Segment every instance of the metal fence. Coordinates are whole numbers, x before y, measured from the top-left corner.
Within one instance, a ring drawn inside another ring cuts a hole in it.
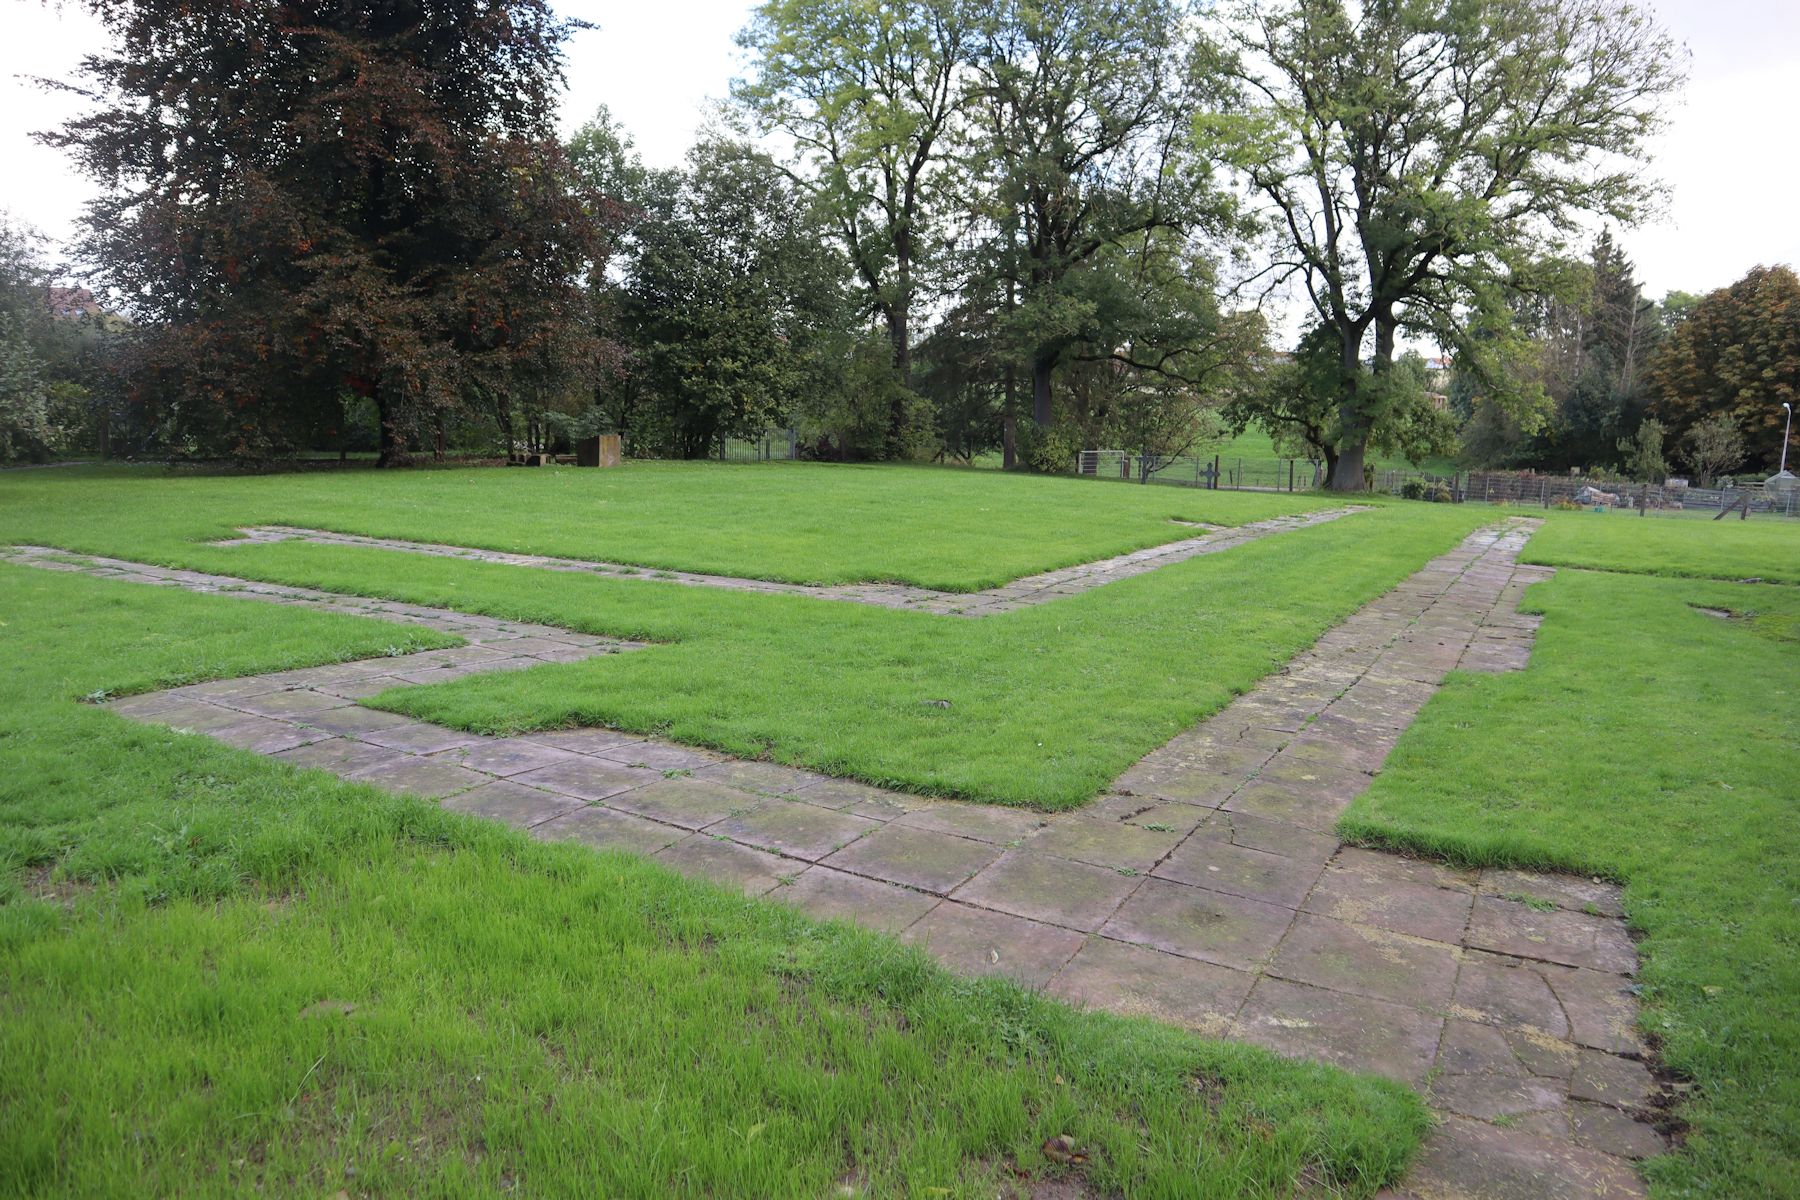
[[[759,461],[792,460],[797,458],[799,449],[797,431],[792,428],[766,430],[761,436],[750,439],[730,438],[722,439],[717,454],[718,461]]]
[[[1630,511],[1659,516],[1697,515],[1715,516],[1734,511],[1743,516],[1758,514],[1800,518],[1800,490],[1767,488],[1762,482],[1733,483],[1715,488],[1702,488],[1676,484],[1650,484],[1588,476],[1565,476],[1518,472],[1471,472],[1465,484],[1469,500],[1530,504],[1546,507],[1577,505],[1607,511]]]
[[[1323,464],[1301,459],[1264,460],[1226,459],[1216,456],[1143,456],[1112,450],[1083,450],[1076,455],[1075,473],[1086,476],[1217,489],[1280,491],[1305,491],[1324,485]]]
[[[1394,495],[1436,495],[1451,502],[1480,502],[1551,507],[1577,506],[1602,511],[1630,511],[1656,516],[1716,516],[1726,512],[1800,517],[1800,489],[1769,489],[1760,482],[1733,484],[1708,489],[1675,484],[1645,484],[1587,476],[1555,475],[1517,471],[1471,471],[1446,474],[1421,471],[1377,470],[1369,473],[1372,490]],[[1074,471],[1080,476],[1217,489],[1272,491],[1307,491],[1325,486],[1324,462],[1304,459],[1255,460],[1214,456],[1142,456],[1115,450],[1082,450],[1075,456]]]

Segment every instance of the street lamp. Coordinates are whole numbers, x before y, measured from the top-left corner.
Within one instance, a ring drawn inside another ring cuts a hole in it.
[[[1786,460],[1789,443],[1791,441],[1792,407],[1789,402],[1783,402],[1782,406],[1786,412],[1786,418],[1783,442],[1778,475],[1786,475]]]

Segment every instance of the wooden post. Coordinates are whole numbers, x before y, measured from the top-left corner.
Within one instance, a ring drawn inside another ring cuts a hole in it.
[[[1289,459],[1289,469],[1288,490],[1291,494],[1295,489],[1295,465],[1294,460]]]

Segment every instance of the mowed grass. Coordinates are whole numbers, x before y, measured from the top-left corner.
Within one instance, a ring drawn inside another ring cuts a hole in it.
[[[1533,538],[1521,559],[1527,562],[1669,576],[1739,580],[1752,578],[1800,584],[1800,520],[1759,514],[1748,520],[1642,518],[1623,514],[1551,513],[1543,528]]]
[[[1455,675],[1406,734],[1372,787],[1348,811],[1341,828],[1355,838],[1470,864],[1550,868],[1622,879],[1630,923],[1640,933],[1645,1026],[1659,1037],[1664,1063],[1697,1085],[1679,1113],[1692,1127],[1681,1150],[1649,1162],[1647,1171],[1658,1196],[1800,1196],[1800,805],[1800,589],[1565,570],[1528,592],[1526,607],[1546,613],[1529,669],[1512,675]],[[1608,548],[1607,561],[1631,562],[1631,542]],[[1746,561],[1730,570],[1766,574],[1765,566]],[[1733,612],[1730,621],[1706,615],[1696,605]]]
[[[1459,506],[1390,505],[1175,565],[1038,607],[972,620],[789,596],[739,593],[641,580],[619,580],[378,550],[292,543],[225,549],[194,547],[177,557],[185,565],[664,643],[642,651],[386,693],[369,704],[486,734],[595,724],[652,733],[750,758],[766,758],[901,789],[1055,810],[1084,804],[1141,756],[1230,701],[1346,616],[1452,546],[1492,514]],[[129,548],[122,538],[96,535],[113,552]]]
[[[240,526],[273,524],[801,583],[897,582],[955,591],[980,590],[1018,577],[1194,536],[1197,531],[1176,520],[1231,525],[1329,505],[1329,498],[1153,488],[1101,487],[1091,481],[925,467],[634,462],[617,469],[453,469],[406,472],[363,470],[275,475],[172,475],[159,468],[81,468],[0,475],[0,539],[95,552],[128,544],[145,560],[168,561],[190,542],[229,539]]]
[[[640,860],[539,843],[491,824],[103,712],[80,697],[380,653],[409,632],[383,623],[0,565],[0,1176],[0,1193],[25,1196],[194,1195],[996,1196],[1071,1176],[1101,1195],[1275,1197],[1329,1190],[1365,1196],[1396,1175],[1427,1124],[1421,1104],[1402,1088],[1138,1022],[1079,1013],[1000,982],[959,982],[896,942],[690,883]],[[1064,1134],[1089,1158],[1080,1168],[1046,1162],[1041,1145]]]

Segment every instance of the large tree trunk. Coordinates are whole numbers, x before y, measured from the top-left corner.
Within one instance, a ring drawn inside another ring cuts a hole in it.
[[[909,327],[909,313],[904,295],[900,301],[886,306],[884,314],[891,347],[893,368],[898,385],[891,399],[885,450],[888,459],[902,457],[908,448],[909,420],[907,404],[910,385],[911,357]]]
[[[377,467],[388,467],[405,465],[407,459],[404,441],[397,428],[398,416],[390,400],[377,389],[376,396],[378,415],[378,450]]]
[[[1340,442],[1336,459],[1329,463],[1329,489],[1336,492],[1359,492],[1365,490],[1364,468],[1368,436],[1364,433],[1357,436],[1353,442],[1347,439]]]

